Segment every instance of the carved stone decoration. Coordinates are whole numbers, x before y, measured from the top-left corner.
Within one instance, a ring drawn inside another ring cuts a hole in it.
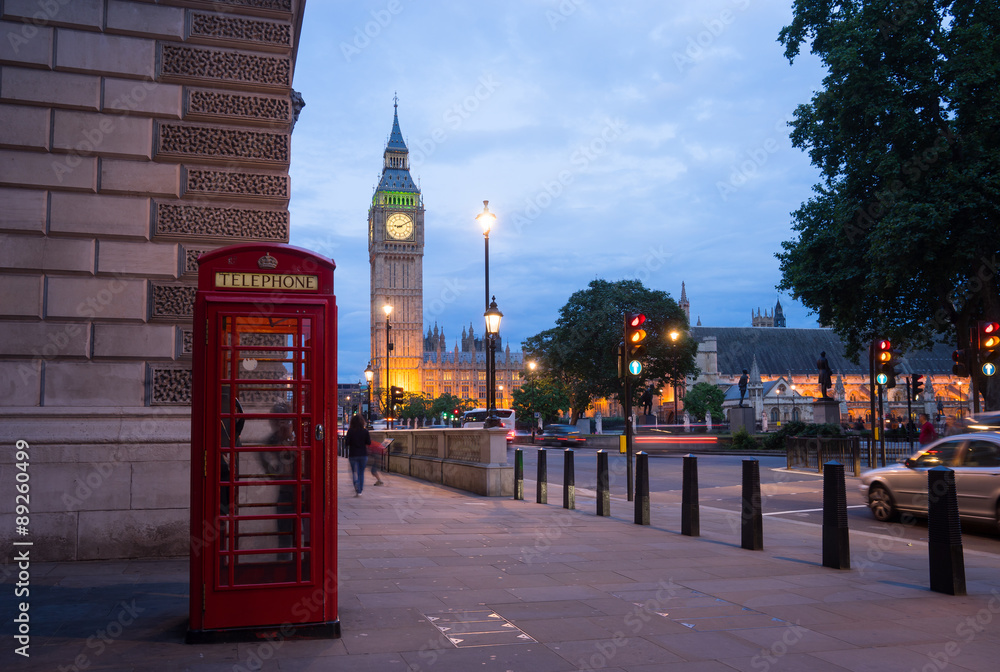
[[[301,111],[306,105],[303,97],[301,93],[293,89],[291,92],[290,97],[293,110],[292,131],[297,122]]]
[[[417,433],[414,436],[414,445],[413,454],[425,457],[438,457],[438,438],[435,434],[428,435]]]
[[[207,126],[174,124],[160,122],[157,129],[156,146],[156,156],[173,156],[181,159],[217,161],[221,159],[287,165],[290,157],[290,138],[289,134]]]
[[[191,404],[192,373],[191,369],[175,368],[176,367],[162,368],[152,366],[149,377],[151,384],[150,401],[151,405],[187,405]]]
[[[239,172],[193,168],[187,168],[185,193],[209,196],[235,196],[270,200],[287,201],[290,196],[290,180],[288,175],[261,173]]]
[[[282,97],[231,93],[201,89],[188,89],[185,119],[211,119],[250,121],[269,123],[287,124],[293,116],[293,107],[291,98]]]
[[[200,0],[200,4],[206,5],[216,9],[221,5],[239,8],[259,10],[273,12],[280,12],[286,14],[290,14],[292,10],[292,0]],[[199,2],[199,0],[188,0],[194,2]]]
[[[228,242],[235,239],[287,242],[289,237],[289,213],[284,210],[270,210],[186,205],[157,202],[155,208],[154,237],[187,238],[194,237],[220,239]]]
[[[185,262],[184,273],[197,273],[198,269],[197,258],[211,250],[202,248],[197,249],[193,248],[189,248],[185,246]]]
[[[153,283],[152,288],[152,318],[192,319],[196,288],[195,286],[164,285]]]
[[[452,436],[448,438],[446,450],[446,458],[473,462],[479,461],[480,451],[478,441],[478,437],[470,436]]]
[[[190,16],[190,28],[189,37],[210,39],[224,41],[253,43],[258,48],[260,45],[291,48],[291,28],[290,24],[225,15],[193,12]]]
[[[193,354],[193,329],[181,329],[182,337],[182,346],[181,355],[189,355]]]
[[[250,54],[232,51],[163,43],[160,48],[160,80],[170,82],[191,80],[205,81],[277,88],[286,91],[291,85],[292,70],[290,57],[281,55]]]

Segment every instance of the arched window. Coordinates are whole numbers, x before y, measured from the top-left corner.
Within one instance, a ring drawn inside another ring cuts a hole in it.
[[[792,420],[795,421],[799,421],[800,419],[800,412],[798,408],[793,408],[792,415]]]
[[[779,421],[779,417],[778,410],[777,408],[772,408],[770,415],[770,420],[775,423]]]

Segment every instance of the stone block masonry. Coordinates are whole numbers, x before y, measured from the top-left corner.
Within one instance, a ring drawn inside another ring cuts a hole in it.
[[[0,8],[0,198],[0,423],[7,438],[32,445],[33,512],[32,529],[38,559],[65,560],[183,554],[187,550],[192,312],[198,254],[238,241],[288,242],[288,217],[292,76],[305,0],[50,0],[2,0]],[[10,549],[13,524],[0,530],[0,553]],[[9,451],[0,451],[0,479],[9,479]]]

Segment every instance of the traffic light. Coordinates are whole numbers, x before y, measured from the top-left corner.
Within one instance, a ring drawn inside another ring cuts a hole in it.
[[[391,386],[391,393],[390,408],[394,408],[403,401],[404,391],[402,387],[395,386]]]
[[[954,363],[952,369],[952,374],[957,377],[970,377],[968,364],[967,351],[963,349],[957,349],[953,352],[952,356]]]
[[[876,342],[876,358],[878,365],[877,369],[878,373],[876,379],[879,384],[885,385],[888,390],[896,386],[895,353],[889,340],[884,339]]]
[[[910,377],[910,387],[911,393],[910,397],[915,400],[922,393],[924,384],[922,375],[912,374]]]
[[[625,316],[625,341],[627,370],[631,375],[638,375],[642,370],[641,360],[645,354],[647,333],[643,327],[647,317],[641,313],[630,313]]]
[[[997,369],[997,360],[1000,355],[1000,324],[993,322],[980,322],[978,332],[979,335],[978,362],[980,369],[985,376],[991,376],[995,374]]]

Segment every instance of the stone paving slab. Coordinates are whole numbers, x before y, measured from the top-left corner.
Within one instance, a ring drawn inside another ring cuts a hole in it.
[[[738,515],[702,506],[701,538],[680,536],[677,504],[653,503],[650,526],[633,525],[631,503],[613,501],[614,517],[597,518],[594,501],[577,490],[577,509],[563,510],[560,487],[550,484],[549,504],[481,497],[396,475],[388,488],[367,488],[362,496],[339,500],[339,614],[343,637],[333,640],[300,640],[242,644],[183,645],[187,621],[188,565],[186,558],[32,565],[32,656],[15,656],[9,636],[0,649],[0,671],[52,670],[335,671],[547,672],[600,669],[610,672],[729,672],[737,670],[995,670],[1000,649],[1000,553],[966,553],[967,596],[948,596],[930,592],[926,543],[900,541],[891,534],[851,533],[853,570],[832,570],[821,566],[821,528],[801,521],[765,517],[763,552],[740,549]],[[97,638],[130,604],[139,614],[107,644]],[[0,595],[0,609],[8,627],[17,607],[9,584]],[[352,491],[345,460],[338,482],[341,492]],[[438,626],[453,621],[464,629],[459,636]]]

